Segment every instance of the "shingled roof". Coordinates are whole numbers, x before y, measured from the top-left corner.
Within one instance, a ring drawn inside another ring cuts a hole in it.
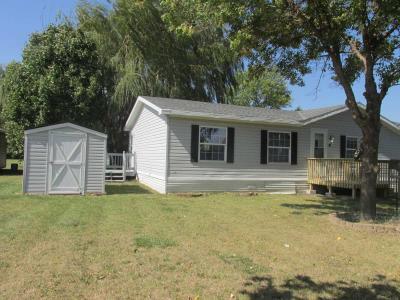
[[[154,109],[160,114],[168,115],[181,116],[196,118],[202,118],[248,122],[285,125],[298,126],[302,126],[332,115],[349,110],[345,105],[330,106],[322,108],[298,111],[273,109],[262,108],[204,102],[170,98],[165,98],[144,96],[140,96],[126,123],[126,130],[129,130],[134,124],[135,114],[139,113],[139,109],[140,103],[148,105]]]
[[[345,105],[341,105],[309,110],[297,111],[275,109],[271,109],[224,104],[195,101],[179,99],[154,97],[143,96],[142,98],[153,104],[163,110],[169,110],[168,114],[172,114],[177,115],[190,113],[196,115],[218,115],[224,118],[228,117],[241,118],[250,118],[279,123],[296,124],[300,124],[307,120],[339,110],[345,109]]]

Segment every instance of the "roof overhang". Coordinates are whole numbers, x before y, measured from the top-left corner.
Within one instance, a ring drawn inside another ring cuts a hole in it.
[[[102,133],[94,130],[71,123],[67,122],[68,123],[64,123],[47,126],[28,130],[25,131],[25,135],[34,134],[32,133],[37,133],[50,130],[54,130],[67,127],[82,131],[88,133],[96,135],[105,138],[107,138],[107,134]]]
[[[144,98],[139,96],[128,118],[124,128],[125,131],[130,131],[134,126],[139,116],[144,105],[149,107],[159,115],[167,115],[176,117],[206,120],[213,120],[235,122],[261,124],[270,124],[282,126],[300,127],[308,125],[339,114],[348,111],[348,107],[344,106],[325,114],[301,121],[302,122],[296,121],[278,120],[270,121],[264,118],[259,118],[244,116],[237,116],[221,114],[204,113],[198,112],[185,111],[177,109],[162,109]],[[385,117],[381,116],[382,125],[400,135],[400,127]],[[359,102],[361,109],[365,110],[365,106]]]
[[[348,107],[342,107],[344,108],[340,108],[337,110],[324,115],[313,118],[308,120],[303,123],[304,125],[308,125],[319,121],[339,114],[350,110],[349,109]],[[400,134],[400,127],[396,125],[396,124],[385,117],[381,115],[381,119],[382,125],[398,134]],[[358,103],[358,104],[361,109],[365,111],[366,108],[364,104]]]
[[[137,99],[135,104],[126,122],[124,127],[124,131],[130,131],[134,126],[139,116],[142,109],[143,105],[146,105],[154,110],[160,115],[162,114],[162,109],[161,109],[157,106],[143,98],[144,97],[139,96]]]
[[[245,123],[264,124],[268,124],[281,125],[285,126],[300,127],[304,125],[296,121],[291,122],[285,121],[273,120],[275,121],[270,121],[264,118],[252,118],[245,116],[235,116],[218,114],[200,113],[197,112],[195,113],[185,111],[173,110],[162,110],[163,114],[181,118],[200,119],[204,120],[205,119],[210,120],[210,119],[214,120],[234,122]]]
[[[299,127],[304,125],[296,121],[269,121],[264,118],[254,118],[246,116],[237,116],[222,114],[214,114],[197,112],[193,112],[180,110],[162,109],[149,101],[140,96],[139,96],[128,118],[123,131],[130,131],[134,126],[137,120],[144,105],[146,105],[153,109],[158,115],[166,115],[183,118],[200,119],[209,119],[223,121],[228,121],[249,123],[262,124],[270,124],[290,126]]]

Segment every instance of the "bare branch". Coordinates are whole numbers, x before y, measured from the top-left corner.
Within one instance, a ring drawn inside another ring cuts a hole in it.
[[[366,58],[360,51],[357,46],[357,42],[354,40],[349,40],[349,43],[351,47],[353,54],[355,54],[362,62],[364,66],[364,69],[368,68],[367,67],[367,62]]]

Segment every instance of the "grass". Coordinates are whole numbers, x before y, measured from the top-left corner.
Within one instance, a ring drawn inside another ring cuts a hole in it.
[[[74,298],[193,299],[197,297],[203,299],[258,299],[400,299],[400,234],[354,230],[331,222],[327,215],[335,211],[346,211],[355,206],[350,200],[326,199],[315,196],[262,195],[247,197],[236,194],[212,194],[200,197],[164,196],[158,195],[135,183],[108,185],[106,196],[27,196],[21,194],[21,176],[0,176],[0,299]]]
[[[160,248],[164,248],[176,246],[178,244],[173,240],[164,238],[149,236],[141,236],[135,238],[135,243],[138,247],[149,248],[159,247]]]

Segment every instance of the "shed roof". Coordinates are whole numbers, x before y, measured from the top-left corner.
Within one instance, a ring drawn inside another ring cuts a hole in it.
[[[25,135],[29,135],[29,134],[41,132],[50,130],[54,130],[67,127],[82,131],[88,133],[96,135],[107,139],[107,135],[103,133],[81,126],[72,123],[66,122],[68,123],[64,123],[47,126],[28,130],[25,131]]]

